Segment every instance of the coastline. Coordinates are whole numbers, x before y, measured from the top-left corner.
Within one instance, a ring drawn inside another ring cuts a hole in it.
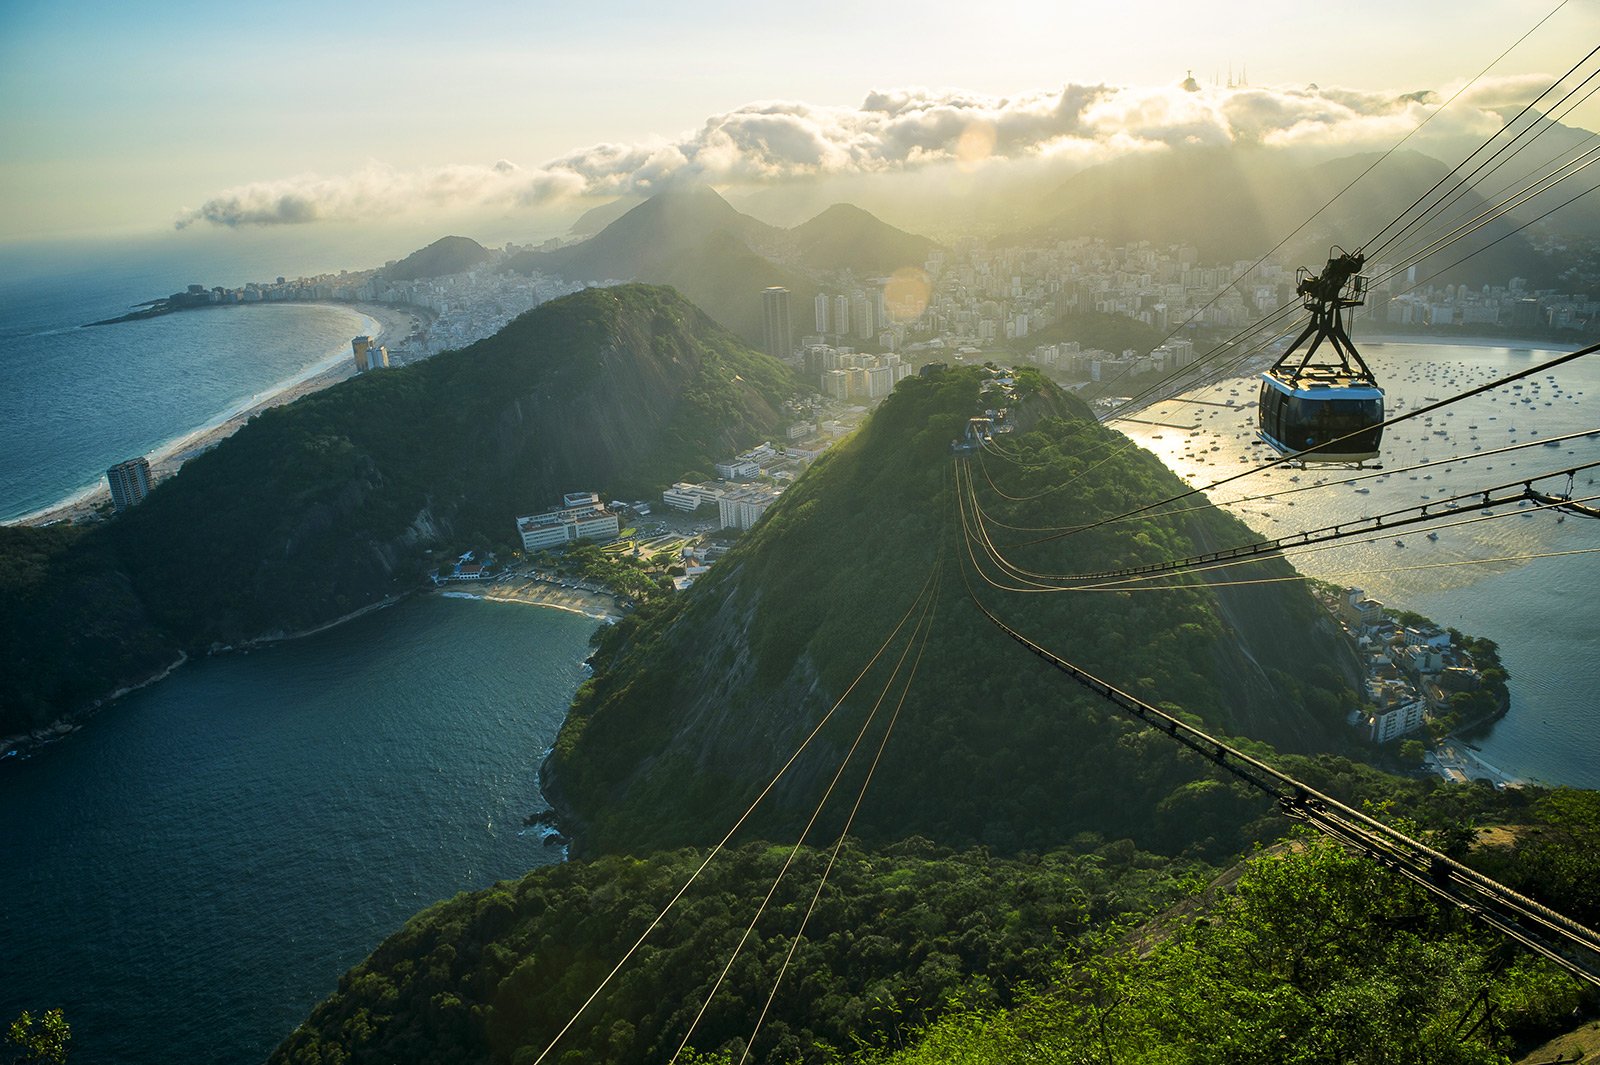
[[[127,695],[153,685],[167,678],[190,660],[187,654],[181,651],[176,659],[142,680],[125,685],[101,697],[74,713],[64,714],[49,724],[29,732],[0,737],[0,763],[13,758],[23,761],[40,748],[56,742],[80,730],[87,720]]]
[[[1569,350],[1558,341],[1547,339],[1542,340],[1475,335],[1455,337],[1437,334],[1399,334],[1378,333],[1362,337],[1359,342],[1363,344],[1388,345],[1454,345],[1470,347],[1492,347],[1556,352]]]
[[[493,584],[478,590],[465,590],[464,586],[472,582],[450,582],[450,586],[441,586],[437,594],[444,598],[466,599],[531,605],[573,613],[605,623],[612,623],[621,619],[622,609],[615,595],[562,587],[552,583],[528,581],[510,585]]]
[[[293,401],[355,376],[354,359],[347,345],[278,384],[156,447],[144,456],[150,463],[152,484],[159,483],[175,474],[185,462],[228,438],[258,413]],[[6,525],[37,526],[95,518],[97,509],[110,501],[109,487],[102,476],[97,483],[73,493],[51,505],[6,521]],[[372,323],[369,333],[377,343],[402,339],[409,333],[412,308],[381,304],[317,301],[355,311]]]

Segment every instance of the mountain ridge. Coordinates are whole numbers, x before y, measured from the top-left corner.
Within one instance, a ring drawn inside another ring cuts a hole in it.
[[[891,273],[895,268],[920,266],[936,243],[888,225],[862,209],[839,203],[789,231],[741,213],[707,185],[668,189],[625,212],[585,241],[550,251],[524,251],[506,262],[508,271],[549,273],[570,281],[636,280],[671,285],[748,343],[759,344],[763,336],[762,288],[781,285],[791,292],[791,315],[800,321],[826,274],[848,270],[863,276]]]
[[[516,548],[513,519],[548,506],[579,486],[633,497],[775,433],[788,419],[781,406],[795,388],[786,368],[747,348],[672,290],[635,285],[584,291],[525,313],[493,337],[411,366],[368,373],[258,416],[232,437],[187,463],[136,508],[93,529],[0,529],[0,635],[8,649],[0,700],[0,736],[48,724],[162,668],[176,657],[322,625],[415,586],[433,567],[425,552],[463,540]]]

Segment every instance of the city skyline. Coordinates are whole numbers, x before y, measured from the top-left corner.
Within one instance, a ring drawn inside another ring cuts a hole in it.
[[[986,6],[980,19],[957,9],[820,5],[796,20],[723,3],[579,10],[485,4],[443,26],[420,5],[323,9],[292,2],[245,26],[197,4],[169,3],[155,11],[94,4],[69,10],[21,2],[0,15],[0,241],[260,225],[349,224],[490,217],[539,229],[613,195],[646,192],[684,176],[743,187],[997,160],[1028,160],[1210,138],[1339,143],[1357,150],[1397,141],[1433,104],[1392,105],[1404,93],[1433,92],[1442,101],[1547,15],[1552,16],[1435,125],[1443,133],[1481,134],[1489,109],[1519,106],[1578,58],[1572,42],[1596,39],[1600,14],[1592,5],[1477,0],[1442,11],[1399,10],[1363,0],[1333,18],[1297,6],[1136,4],[1112,13],[1017,3]],[[1203,88],[1193,102],[1176,95],[1189,70]],[[1226,80],[1248,75],[1250,90],[1227,93]],[[1593,127],[1582,110],[1567,121]]]

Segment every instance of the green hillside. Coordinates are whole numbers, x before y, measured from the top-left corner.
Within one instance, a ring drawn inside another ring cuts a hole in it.
[[[858,206],[836,203],[808,221],[790,230],[789,234],[804,264],[814,270],[827,271],[848,269],[861,276],[886,275],[903,268],[918,268],[938,246],[934,241],[890,226]]]
[[[977,1065],[992,1062],[1410,1063],[1504,1064],[1514,1046],[1565,1030],[1593,1010],[1594,994],[1373,863],[1304,836],[1221,872],[1140,852],[1127,841],[1074,840],[1072,847],[1005,860],[982,848],[952,852],[913,838],[874,852],[847,840],[830,866],[828,850],[792,847],[751,842],[723,851],[693,877],[706,855],[687,851],[563,863],[431,906],[378,947],[276,1050],[271,1065],[357,1065],[417,1060],[452,1065],[529,1065],[554,1042],[549,1062],[624,1065],[667,1061],[686,1043],[685,1061],[733,1065],[749,1047],[754,1061],[830,1065]],[[1389,793],[1456,854],[1468,855],[1461,816],[1512,822],[1511,843],[1472,848],[1473,863],[1593,924],[1599,913],[1578,882],[1598,883],[1595,793],[1558,791],[1538,798],[1390,782]],[[644,939],[602,990],[602,981]]]
[[[446,236],[419,250],[381,271],[383,278],[389,281],[411,281],[446,276],[467,271],[489,258],[491,253],[476,241],[461,236]]]
[[[514,517],[551,506],[562,493],[582,488],[634,498],[772,434],[787,421],[781,407],[794,388],[786,368],[748,349],[670,289],[627,286],[582,292],[523,315],[493,337],[412,366],[364,375],[258,416],[223,444],[189,462],[134,510],[102,526],[83,531],[6,529],[0,535],[0,585],[6,592],[0,626],[9,665],[0,684],[0,735],[45,723],[188,653],[316,626],[411,587],[436,564],[425,552],[464,543],[512,545]]]
[[[953,853],[911,840],[883,854],[844,847],[828,878],[828,896],[814,915],[756,1047],[762,1061],[835,1061],[856,1047],[894,1047],[912,1030],[936,1018],[953,995],[986,1006],[1011,1006],[1020,988],[1047,979],[1061,954],[1106,920],[1161,905],[1180,894],[1186,868],[1162,866],[1130,851],[1101,856],[1056,853],[1004,861],[980,851]],[[400,1062],[460,1063],[532,1061],[698,866],[702,855],[683,850],[640,861],[622,858],[563,864],[434,906],[419,914],[340,981],[340,987],[278,1048],[273,1065]],[[791,849],[751,842],[714,861],[621,976],[580,1019],[550,1060],[563,1062],[654,1063],[669,1061]],[[691,1042],[704,1051],[743,1044],[772,986],[830,855],[827,850],[802,849]]]
[[[690,595],[607,630],[598,648],[596,675],[582,687],[544,773],[545,789],[585,854],[713,841],[817,723],[912,602],[943,551],[937,623],[854,831],[871,841],[919,834],[951,847],[983,843],[1004,852],[1053,847],[1083,831],[1128,838],[1153,849],[1230,852],[1255,834],[1265,808],[1038,665],[1002,637],[965,601],[948,444],[977,409],[985,371],[967,370],[905,381],[859,432],[818,462]],[[1298,584],[1139,594],[995,596],[1010,621],[1145,699],[1175,704],[1221,730],[1308,753],[1351,743],[1343,716],[1353,702],[1347,646]],[[1142,449],[1107,453],[1123,438],[1099,427],[1081,404],[1035,376],[1021,411],[1026,430],[1006,438],[1021,463],[1015,469],[991,459],[994,475],[1011,495],[1045,494],[1030,504],[985,500],[998,519],[1023,527],[1077,524],[1176,492],[1182,484]],[[1256,539],[1235,519],[1210,510],[1100,529],[1020,553],[1021,564],[1065,572],[1133,564]],[[762,831],[782,834],[796,825],[855,733],[882,677],[875,673],[797,762],[758,819]],[[1233,811],[1236,835],[1213,839],[1195,829],[1218,811]],[[1283,562],[1262,562],[1258,575],[1290,573]]]

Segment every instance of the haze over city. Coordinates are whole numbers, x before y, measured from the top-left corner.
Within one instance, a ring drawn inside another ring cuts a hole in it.
[[[422,4],[276,5],[269,17],[236,18],[199,3],[154,6],[9,4],[0,17],[0,241],[193,229],[309,224],[440,232],[453,225],[490,241],[554,235],[587,206],[694,177],[736,194],[833,180],[848,195],[860,176],[1049,165],[1067,168],[1122,153],[1180,144],[1268,143],[1376,151],[1391,145],[1549,11],[1514,0],[1399,6],[1364,0],[1330,11],[1310,5],[1143,3],[1076,7],[1011,3],[984,6],[822,3],[796,13],[741,4],[475,5],[457,17]],[[1563,45],[1598,36],[1600,15],[1593,4],[1568,3],[1433,123],[1417,146],[1491,131],[1495,112],[1521,106],[1574,60]],[[1190,71],[1202,91],[1184,95],[1178,86]]]
[[[0,910],[0,1061],[429,1065],[1015,1065],[1016,1061],[1553,1063],[1600,1055],[1600,613],[1600,195],[1600,0],[1036,3],[490,3],[0,4]]]

